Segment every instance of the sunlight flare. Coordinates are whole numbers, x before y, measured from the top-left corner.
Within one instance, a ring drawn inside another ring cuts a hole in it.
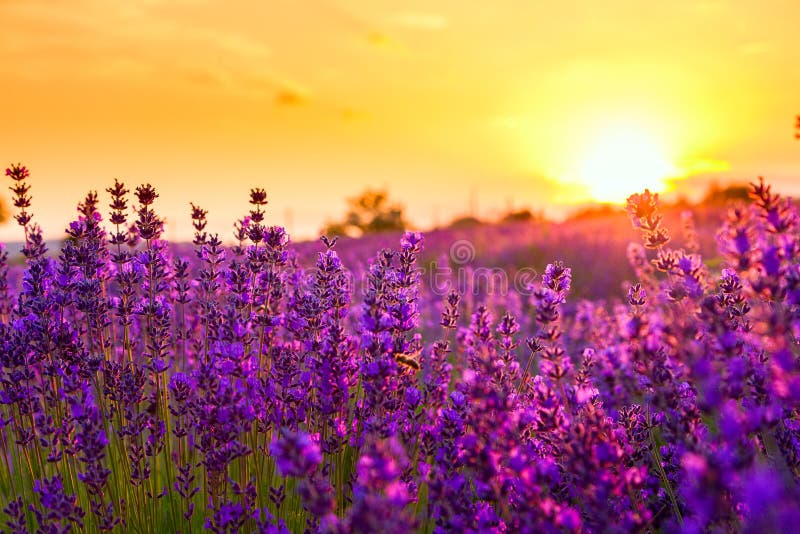
[[[668,179],[678,176],[680,172],[667,156],[665,151],[656,140],[645,132],[632,128],[621,128],[607,131],[594,141],[580,159],[580,166],[577,173],[578,181],[587,188],[591,199],[600,202],[623,202],[630,194],[647,188],[655,192],[665,191],[668,187]]]

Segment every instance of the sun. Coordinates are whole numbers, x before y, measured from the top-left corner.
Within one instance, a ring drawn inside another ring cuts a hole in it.
[[[606,130],[593,141],[580,160],[580,166],[577,173],[579,182],[587,189],[590,197],[597,202],[621,203],[631,194],[647,188],[654,192],[660,192],[667,189],[669,178],[676,177],[679,173],[677,169],[669,160],[664,150],[654,138],[635,128],[625,127]]]

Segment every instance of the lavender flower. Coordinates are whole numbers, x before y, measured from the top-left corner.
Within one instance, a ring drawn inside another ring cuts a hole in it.
[[[627,210],[643,244],[597,232],[511,223],[484,227],[465,236],[480,242],[482,254],[517,271],[531,263],[543,277],[512,294],[476,291],[472,280],[455,280],[461,293],[438,294],[442,283],[424,276],[428,251],[441,255],[464,230],[404,234],[346,239],[292,244],[284,228],[266,225],[267,191],[253,187],[248,212],[237,222],[233,247],[208,232],[208,212],[191,204],[192,247],[164,242],[155,188],[143,184],[132,193],[117,179],[109,189],[108,217],[100,216],[95,192],[85,195],[56,255],[48,256],[33,216],[28,169],[18,164],[7,169],[24,244],[24,262],[0,248],[0,490],[8,531],[145,530],[236,532],[486,532],[773,531],[800,516],[800,365],[796,356],[800,329],[800,221],[795,206],[762,182],[751,184],[751,203],[720,212],[719,261],[707,261],[710,216],[680,216],[648,191],[630,197]],[[680,224],[684,249],[675,248],[667,227]],[[539,268],[539,259],[556,255],[564,259]]]
[[[292,432],[288,430],[283,430],[280,437],[274,441],[270,448],[270,453],[275,456],[277,466],[282,476],[303,477],[310,475],[315,470],[322,460],[322,455],[318,444],[314,442],[308,434],[301,432]]]

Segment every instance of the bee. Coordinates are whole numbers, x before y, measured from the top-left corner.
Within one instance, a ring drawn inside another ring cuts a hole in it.
[[[419,361],[419,357],[421,352],[419,349],[411,353],[393,353],[393,356],[396,362],[402,366],[412,370],[414,372],[418,371],[422,368]]]

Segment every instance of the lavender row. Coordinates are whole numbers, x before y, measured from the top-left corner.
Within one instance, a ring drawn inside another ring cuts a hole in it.
[[[673,248],[654,194],[631,196],[627,209],[642,241],[629,247],[627,258],[608,258],[609,269],[626,264],[634,276],[617,301],[571,301],[572,270],[557,260],[527,278],[510,273],[516,284],[478,298],[472,276],[441,291],[426,283],[422,234],[409,232],[366,262],[351,253],[345,266],[334,241],[326,238],[312,265],[305,264],[283,228],[266,224],[266,192],[252,189],[250,212],[236,223],[234,246],[205,231],[207,211],[192,204],[190,214],[195,232],[191,250],[162,241],[163,221],[155,210],[158,194],[150,184],[130,190],[118,180],[107,191],[112,199],[104,218],[96,193],[86,195],[59,251],[49,253],[32,211],[28,169],[14,164],[8,169],[17,220],[25,237],[24,266],[14,268],[5,249],[0,256],[0,505],[6,532],[130,531],[135,532],[488,532],[773,531],[800,519],[800,346],[800,225],[796,208],[762,183],[752,184],[752,204],[732,206],[716,237],[723,265],[711,269],[700,256],[702,236],[688,214],[682,222],[683,248]],[[475,270],[454,251],[440,263]],[[448,253],[438,244],[433,256]]]

